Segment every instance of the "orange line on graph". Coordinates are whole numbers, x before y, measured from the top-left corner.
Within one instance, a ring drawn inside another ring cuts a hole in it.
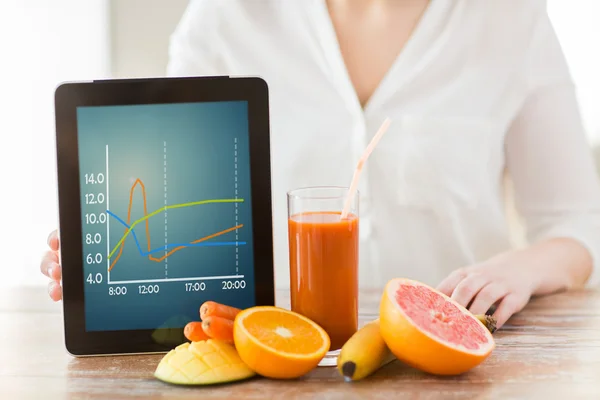
[[[240,224],[240,225],[235,226],[218,232],[204,237],[191,242],[190,244],[196,244],[213,238],[235,230],[240,228],[244,225]],[[162,261],[167,257],[176,252],[187,247],[188,246],[180,246],[173,249],[163,256],[159,258],[155,258],[150,255],[150,259],[158,262]]]
[[[140,179],[137,179],[132,186],[130,192],[129,202],[127,216],[127,224],[131,224],[131,212],[134,192],[137,185],[140,185],[142,192],[144,216],[148,215],[147,208],[147,202],[145,186]],[[243,223],[238,225],[215,233],[190,242],[190,244],[196,244],[219,236],[243,227]],[[149,253],[148,257],[149,259],[156,262],[162,262],[165,258],[182,249],[186,248],[186,246],[180,246],[173,249],[160,258],[155,257]],[[147,241],[148,252],[151,252],[151,242],[149,228],[149,219],[145,219],[145,229]],[[121,244],[117,255],[108,270],[109,272],[112,270],[122,254],[126,238]],[[125,234],[127,234],[128,230],[126,227]]]

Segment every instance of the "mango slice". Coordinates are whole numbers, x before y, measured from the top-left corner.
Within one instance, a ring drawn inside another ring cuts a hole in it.
[[[256,373],[247,366],[241,359],[236,350],[232,345],[222,341],[210,339],[208,340],[181,344],[164,356],[156,368],[154,375],[157,379],[168,383],[180,385],[209,385],[238,381],[253,377]]]

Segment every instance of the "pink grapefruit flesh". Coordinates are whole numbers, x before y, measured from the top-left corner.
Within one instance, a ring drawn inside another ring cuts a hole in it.
[[[455,375],[465,372],[484,361],[491,353],[495,347],[495,342],[490,332],[478,319],[462,306],[440,292],[420,282],[398,278],[390,281],[386,286],[380,306],[380,318],[381,334],[391,351],[400,359],[408,364],[427,372],[444,375]]]

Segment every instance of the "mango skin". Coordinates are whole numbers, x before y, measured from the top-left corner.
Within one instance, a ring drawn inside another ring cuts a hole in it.
[[[155,378],[164,382],[177,385],[215,385],[248,379],[256,375],[240,358],[235,348],[230,344],[216,340],[210,339],[208,340],[181,344],[164,356],[159,363],[154,374]]]

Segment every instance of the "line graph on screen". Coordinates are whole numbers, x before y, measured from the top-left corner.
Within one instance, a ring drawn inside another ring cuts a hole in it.
[[[191,202],[172,204],[167,204],[149,212],[147,187],[142,179],[136,178],[130,188],[126,216],[120,215],[110,207],[108,146],[106,146],[106,173],[88,177],[96,183],[106,183],[106,194],[100,193],[96,195],[95,201],[101,200],[106,202],[106,209],[95,220],[106,223],[106,262],[107,284],[151,283],[177,281],[200,281],[218,279],[230,279],[243,278],[244,275],[237,273],[228,275],[195,276],[175,277],[167,276],[167,260],[177,253],[186,251],[186,249],[203,247],[210,248],[235,247],[236,256],[239,246],[245,246],[246,242],[238,239],[238,233],[245,225],[237,222],[238,204],[244,202],[243,198],[228,198],[205,199]],[[166,211],[178,210],[181,212],[211,205],[229,205],[235,205],[235,219],[221,229],[205,234],[187,241],[176,241],[167,243],[166,236]],[[132,252],[131,246],[126,249],[126,243],[134,242],[138,257],[157,263],[165,263],[165,276],[157,279],[111,279],[111,273],[119,272],[121,268],[130,268],[133,262],[123,263],[123,256],[126,251]],[[165,237],[164,244],[153,246],[152,236],[160,238],[159,232],[152,232],[150,221],[155,217],[164,215],[165,223]],[[117,224],[123,228],[123,232],[119,240],[113,245],[111,239],[111,221]],[[94,256],[88,255],[88,262],[99,262],[103,257],[98,253]],[[141,200],[143,210],[135,210],[134,205],[136,199]],[[89,235],[88,243],[94,243],[94,236]],[[133,215],[137,211],[137,215],[143,213],[141,217],[134,219]],[[203,275],[201,272],[193,275]],[[105,221],[101,220],[105,215]]]

